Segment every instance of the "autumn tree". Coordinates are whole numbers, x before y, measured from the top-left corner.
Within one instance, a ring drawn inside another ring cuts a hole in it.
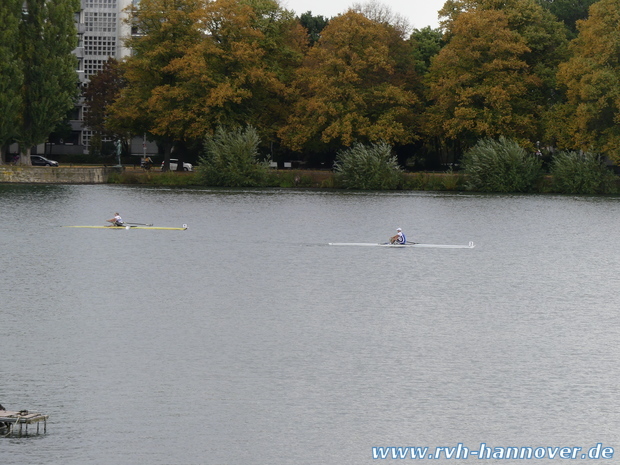
[[[297,72],[295,83],[296,99],[292,107],[288,122],[279,132],[284,144],[296,151],[306,150],[320,152],[335,151],[344,146],[349,147],[356,141],[364,143],[384,141],[391,144],[405,144],[415,139],[416,117],[420,99],[413,90],[418,79],[414,69],[413,55],[401,32],[388,24],[374,22],[358,12],[350,11],[331,19],[318,42],[308,53],[303,64]]]
[[[474,13],[488,10],[493,11],[498,10],[504,13],[510,30],[514,31],[522,37],[529,50],[521,57],[527,64],[532,73],[539,77],[542,83],[537,92],[532,98],[540,99],[547,105],[556,101],[559,97],[556,91],[557,82],[556,78],[557,66],[567,58],[567,43],[566,29],[562,23],[557,20],[553,14],[543,8],[534,0],[448,0],[443,9],[439,12],[446,20],[442,21],[442,25],[446,28],[448,41],[451,36],[451,25],[461,13]]]
[[[460,140],[467,145],[475,143],[478,138],[502,135],[515,137],[524,133],[530,134],[535,132],[536,122],[536,103],[527,101],[526,97],[530,89],[540,85],[540,80],[528,72],[527,64],[520,57],[529,50],[520,36],[509,28],[504,14],[500,10],[461,14],[452,26],[453,36],[450,42],[436,58],[429,72],[429,97],[432,103],[427,113],[427,127],[429,134],[449,140]]]
[[[19,26],[19,55],[22,63],[23,85],[21,91],[20,121],[15,139],[19,142],[21,151],[20,163],[30,165],[30,150],[32,146],[43,142],[59,123],[74,106],[79,92],[77,72],[77,58],[71,53],[77,45],[77,33],[75,25],[75,14],[80,8],[80,0],[24,0],[22,18]]]
[[[189,100],[194,97],[178,91],[180,79],[177,74],[175,64],[192,47],[202,38],[196,19],[196,13],[201,4],[200,0],[142,0],[135,8],[130,21],[139,34],[133,36],[128,43],[134,53],[121,66],[126,85],[122,89],[120,95],[109,108],[108,129],[117,132],[128,131],[134,134],[148,133],[164,152],[166,168],[169,168],[170,153],[175,144],[183,143],[188,139],[186,118],[183,107],[177,104],[179,100]],[[179,153],[179,159],[183,160],[183,153]],[[181,161],[177,169],[183,169]]]
[[[283,10],[275,0],[218,0],[207,2],[188,0],[143,0],[136,12],[136,25],[143,33],[142,37],[134,39],[131,44],[135,51],[134,56],[127,60],[125,67],[127,86],[114,106],[115,117],[118,123],[129,122],[135,127],[141,127],[160,140],[172,143],[200,141],[219,126],[231,128],[250,124],[257,129],[264,140],[273,142],[278,120],[287,108],[281,103],[293,69],[300,63],[306,43],[305,31],[291,12]]]
[[[263,143],[269,144],[276,141],[276,133],[287,113],[286,97],[295,71],[300,65],[307,47],[307,34],[292,12],[281,8],[276,0],[217,0],[209,3],[199,13],[199,21],[206,26],[207,36],[176,63],[175,70],[183,81],[181,88],[194,97],[186,108],[191,118],[189,129],[195,137],[202,137],[207,132],[213,133],[219,125],[229,129],[250,125],[256,129]]]
[[[123,131],[119,132],[115,131],[113,126],[108,124],[109,116],[109,106],[117,99],[121,92],[124,83],[119,62],[111,57],[104,65],[102,70],[98,73],[90,77],[90,81],[86,89],[83,94],[85,104],[89,107],[84,117],[84,123],[93,133],[90,143],[91,150],[100,152],[102,147],[102,143],[104,139],[120,140],[127,136]]]
[[[532,0],[449,0],[440,13],[447,19],[441,24],[446,28],[448,43],[437,56],[430,68],[428,84],[432,104],[428,111],[428,134],[469,147],[479,138],[504,136],[514,138],[527,147],[542,137],[544,116],[559,98],[556,88],[555,74],[560,61],[565,55],[565,28],[549,13]]]
[[[0,22],[3,26],[2,31],[2,39],[0,43],[0,164],[4,163],[4,148],[16,134],[19,118],[19,113],[21,105],[21,90],[23,74],[19,52],[19,26],[22,10],[22,0],[6,0],[0,4]]]
[[[558,106],[553,132],[558,138],[558,144],[561,148],[574,149],[604,153],[620,164],[620,0],[601,0],[590,7],[590,15],[588,19],[578,23],[579,35],[571,44],[572,58],[560,66],[558,79],[567,89],[567,103]]]

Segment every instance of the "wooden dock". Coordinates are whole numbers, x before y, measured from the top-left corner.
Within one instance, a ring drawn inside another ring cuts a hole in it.
[[[41,422],[43,422],[43,433],[46,433],[46,423],[49,416],[47,415],[36,412],[30,412],[26,410],[16,411],[0,410],[0,436],[9,436],[17,434],[20,438],[23,434],[28,435],[28,426],[32,424],[36,424],[36,434],[39,434],[39,427]]]

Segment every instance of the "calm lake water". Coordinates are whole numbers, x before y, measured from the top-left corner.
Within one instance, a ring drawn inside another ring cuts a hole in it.
[[[39,411],[50,414],[46,435],[0,439],[0,463],[107,464],[357,465],[374,463],[373,447],[441,446],[492,447],[605,447],[620,448],[620,319],[618,300],[620,284],[620,198],[426,193],[363,193],[293,190],[168,189],[121,186],[40,186],[0,185],[1,339],[0,401],[7,409]],[[400,226],[411,241],[440,244],[476,244],[475,249],[432,249],[328,246],[328,242],[384,242]],[[168,226],[189,225],[188,231],[71,229],[66,225],[103,225],[117,210],[126,221]],[[550,463],[575,463],[555,457]],[[448,462],[475,463],[478,458]]]

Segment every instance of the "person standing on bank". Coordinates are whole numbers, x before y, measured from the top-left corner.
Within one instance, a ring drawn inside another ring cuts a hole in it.
[[[391,237],[390,239],[390,243],[393,244],[402,244],[402,245],[406,244],[406,236],[402,233],[402,229],[401,228],[397,228],[397,234]]]
[[[110,219],[107,220],[107,222],[111,223],[112,226],[124,226],[124,223],[119,213],[117,212],[116,212],[114,217]]]

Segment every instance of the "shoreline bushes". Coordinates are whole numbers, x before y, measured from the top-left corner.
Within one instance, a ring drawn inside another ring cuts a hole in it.
[[[392,152],[392,147],[384,142],[367,145],[356,143],[350,148],[338,153],[334,167],[336,186],[348,189],[371,190],[391,190],[396,189],[402,185],[403,171],[398,164],[397,158]]]
[[[467,176],[467,189],[476,191],[505,193],[512,192],[518,193],[532,192],[543,174],[542,167],[542,161],[529,154],[515,141],[501,136],[497,140],[489,138],[480,140],[476,145],[466,152],[463,158],[464,171]]]
[[[608,169],[598,155],[591,153],[579,153],[572,151],[567,152],[561,152],[553,156],[550,172],[553,178],[553,189],[559,193],[570,194],[603,194],[614,193],[618,191],[616,184],[617,177]]]
[[[214,135],[205,139],[204,148],[204,155],[200,158],[197,170],[197,178],[201,184],[209,186],[232,187],[258,187],[266,185],[269,173],[269,160],[260,162],[258,149],[260,142],[260,138],[255,128],[249,125],[245,129],[225,130],[219,126]]]
[[[237,187],[283,187],[338,188],[364,190],[390,190],[471,191],[495,193],[554,193],[586,195],[619,193],[620,189],[620,178],[607,168],[599,155],[590,153],[560,152],[553,156],[550,166],[550,175],[544,175],[542,158],[529,153],[515,141],[503,137],[482,139],[463,156],[464,171],[439,173],[405,173],[399,165],[390,145],[384,142],[366,145],[359,143],[338,153],[333,171],[277,170],[269,168],[269,158],[262,162],[258,150],[260,139],[255,128],[250,127],[227,131],[219,127],[213,136],[205,140],[205,155],[200,159],[196,172],[181,178],[168,173],[161,174],[128,172],[109,177],[111,183],[190,186]]]

